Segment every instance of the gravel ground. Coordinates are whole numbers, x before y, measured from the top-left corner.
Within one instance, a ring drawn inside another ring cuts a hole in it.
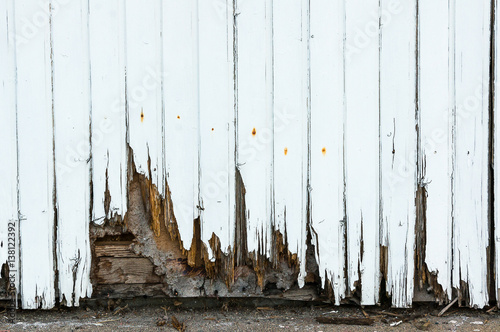
[[[500,315],[497,311],[488,313],[484,310],[476,310],[453,307],[442,317],[436,317],[442,307],[433,304],[419,305],[412,309],[399,310],[388,307],[365,307],[363,311],[360,307],[354,306],[336,307],[316,304],[298,307],[242,307],[226,302],[217,308],[203,309],[188,309],[183,307],[190,304],[178,302],[172,304],[135,307],[129,306],[125,301],[111,308],[103,306],[92,306],[73,309],[61,308],[48,311],[18,311],[16,324],[8,324],[5,311],[1,314],[0,330],[13,331],[175,331],[171,323],[174,319],[185,326],[185,331],[360,331],[392,331],[396,330],[413,331],[500,331]],[[370,326],[321,324],[316,321],[316,317],[337,318],[364,318],[366,314],[374,319],[375,323]]]

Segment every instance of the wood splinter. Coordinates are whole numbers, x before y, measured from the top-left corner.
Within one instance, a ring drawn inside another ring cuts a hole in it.
[[[444,308],[441,311],[438,315],[438,317],[440,317],[450,308],[458,301],[458,297],[457,297]]]

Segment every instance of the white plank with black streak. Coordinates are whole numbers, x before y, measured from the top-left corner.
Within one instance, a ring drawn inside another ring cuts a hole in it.
[[[454,38],[454,90],[454,147],[453,218],[453,286],[461,289],[461,295],[469,298],[469,305],[481,308],[488,304],[488,267],[487,250],[489,243],[488,207],[489,203],[488,185],[489,104],[490,28],[490,0],[472,1],[457,0],[455,4]],[[465,290],[460,283],[466,282],[468,286]]]
[[[207,244],[214,234],[219,238],[222,252],[227,254],[233,246],[235,223],[235,146],[234,107],[233,54],[233,10],[231,2],[218,0],[208,0],[198,2],[199,78],[199,103],[200,125],[199,129],[200,171],[201,236],[202,240]],[[225,5],[218,7],[218,2]],[[212,257],[217,253],[212,252]]]
[[[381,28],[380,59],[380,107],[381,131],[380,135],[381,185],[381,200],[382,236],[381,245],[387,247],[387,263],[386,290],[392,297],[392,305],[396,307],[411,307],[413,296],[415,224],[416,218],[415,200],[417,188],[417,173],[416,162],[417,158],[416,87],[416,1],[395,2],[391,0],[382,0],[380,16]]]
[[[452,161],[453,119],[450,88],[452,81],[453,66],[450,49],[453,32],[449,27],[453,19],[448,0],[427,0],[419,2],[418,30],[418,62],[419,84],[418,88],[419,118],[419,167],[420,185],[425,189],[426,208],[425,215],[426,227],[425,240],[426,246],[425,262],[430,273],[436,276],[438,284],[442,286],[444,292],[450,301],[452,297],[451,274],[452,248],[452,178],[453,168]]]
[[[15,21],[14,10],[14,1],[1,1],[0,6],[0,60],[2,64],[0,68],[0,107],[2,118],[0,122],[0,153],[4,162],[0,162],[0,267],[7,263],[10,271],[15,275],[13,279],[17,290],[19,285],[18,226],[18,202],[17,139],[17,132],[16,67]]]
[[[91,200],[90,194],[91,172],[90,134],[91,130],[91,109],[88,12],[88,1],[78,0],[67,4],[58,15],[53,15],[51,22],[53,62],[53,99],[56,177],[57,234],[56,239],[59,300],[69,306],[79,306],[79,299],[92,295],[92,286],[90,280],[91,257],[89,231]],[[66,168],[59,167],[64,162],[68,163]]]
[[[274,232],[279,231],[286,239],[290,252],[298,254],[299,263],[305,263],[305,249],[307,210],[308,162],[308,100],[309,96],[308,67],[308,12],[304,5],[304,1],[291,2],[284,0],[274,0],[273,5],[273,47],[274,111],[273,120],[274,148],[273,170],[274,180]],[[305,276],[305,265],[301,264],[300,284]]]
[[[372,305],[377,303],[379,299],[380,272],[379,228],[380,172],[379,149],[380,126],[379,122],[379,0],[364,1],[354,0],[345,2],[345,19],[346,23],[344,64],[345,76],[345,139],[344,143],[345,155],[345,185],[347,226],[347,251],[348,291],[354,289],[356,284],[361,285],[361,304]]]
[[[163,14],[162,21],[163,45],[163,93],[165,113],[164,120],[164,134],[166,177],[169,188],[175,216],[184,248],[189,251],[193,234],[193,220],[199,217],[199,112],[198,89],[198,37],[196,1],[189,1],[167,0],[162,3]]]
[[[89,5],[89,38],[92,91],[92,170],[93,196],[92,219],[95,223],[101,224],[116,215],[124,216],[127,210],[127,159],[126,130],[125,79],[125,38],[124,3],[119,0],[90,0]],[[153,80],[151,84],[160,84]]]
[[[274,138],[273,115],[273,86],[272,63],[273,55],[272,4],[270,0],[241,1],[237,2],[237,19],[236,23],[238,36],[237,50],[238,54],[238,92],[237,135],[237,166],[241,174],[246,190],[246,210],[248,245],[249,252],[255,252],[269,257],[271,253],[271,225],[274,220],[273,202],[274,198],[273,179],[273,146]]]

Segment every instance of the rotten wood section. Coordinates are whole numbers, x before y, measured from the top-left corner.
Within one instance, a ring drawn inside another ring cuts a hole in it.
[[[500,191],[498,162],[492,172],[489,167],[499,142],[495,99],[498,49],[496,2],[487,1],[315,0],[210,0],[204,1],[138,0],[4,1],[0,5],[0,140],[0,263],[7,261],[9,222],[19,231],[21,301],[23,308],[51,308],[58,302],[77,307],[80,298],[108,294],[167,296],[282,296],[303,286],[316,288],[337,304],[354,297],[363,305],[377,304],[388,295],[395,307],[410,307],[416,292],[428,292],[443,305],[457,297],[460,305],[482,307],[498,298],[499,234],[496,192]]]

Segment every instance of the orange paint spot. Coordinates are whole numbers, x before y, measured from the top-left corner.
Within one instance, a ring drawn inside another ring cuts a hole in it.
[[[180,119],[180,116],[178,114],[177,119]]]
[[[145,121],[144,120],[144,114],[142,108],[141,110],[141,122]]]
[[[322,149],[322,154],[325,155],[326,155],[326,149],[324,146]]]
[[[210,129],[213,131],[214,131],[214,128]]]
[[[256,130],[257,129],[253,128],[252,133],[253,136],[257,135],[256,134]]]
[[[288,150],[285,146],[284,150],[284,154],[287,155],[288,151]]]

